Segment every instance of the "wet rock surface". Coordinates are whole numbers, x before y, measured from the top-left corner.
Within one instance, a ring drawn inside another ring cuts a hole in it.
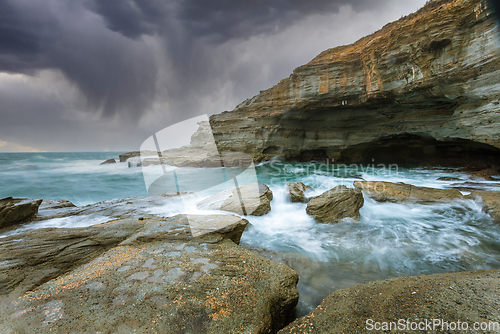
[[[483,204],[483,210],[491,216],[496,223],[500,224],[500,191],[482,191],[478,192],[474,192],[466,197],[475,199],[479,198]]]
[[[325,223],[334,223],[344,218],[360,219],[360,215],[359,211],[364,203],[363,195],[359,189],[351,189],[342,185],[334,188],[318,196],[311,198],[308,203],[306,210],[306,212],[320,222]]]
[[[140,223],[144,226],[120,244],[100,255],[91,261],[12,300],[6,298],[0,299],[2,310],[0,325],[2,332],[40,333],[53,332],[81,333],[86,332],[107,332],[120,333],[135,332],[194,333],[273,333],[284,326],[298,298],[295,286],[298,279],[297,274],[285,265],[271,261],[238,246],[233,240],[238,241],[247,222],[238,217],[227,220],[206,233],[194,236],[192,231],[200,227],[205,231],[207,218],[179,215],[166,220],[147,219]]]
[[[154,196],[150,196],[112,199],[77,207],[72,203],[68,201],[43,201],[37,214],[33,217],[32,222],[38,222],[56,218],[81,217],[85,216],[92,217],[107,217],[108,220],[115,219],[146,217],[151,217],[155,216],[147,212],[152,208],[160,207],[168,201],[180,201],[179,194],[175,192],[169,192]],[[186,195],[190,193],[179,193],[182,195]]]
[[[99,165],[113,164],[116,163],[116,160],[114,159],[108,159],[106,160]]]
[[[84,228],[68,229],[55,228],[34,230],[4,238],[0,238],[0,273],[0,295],[6,295],[13,292],[17,295],[39,285],[95,258],[100,254],[120,243],[144,225],[136,219],[128,219]]]
[[[21,222],[26,220],[31,217],[37,213],[42,200],[33,200],[8,197],[0,200],[0,228],[7,227]]]
[[[395,183],[380,181],[355,181],[354,186],[359,189],[363,190],[367,195],[379,202],[392,202],[396,203],[411,202],[424,203],[443,202],[447,202],[459,199],[463,199],[463,195],[457,189],[440,189],[424,187],[419,187],[403,183]]]
[[[288,189],[291,201],[295,203],[307,203],[309,199],[305,194],[308,191],[312,190],[312,188],[306,185],[301,182],[295,182],[288,184],[287,189]]]
[[[267,185],[257,183],[253,183],[243,186],[238,189],[233,189],[227,190],[209,197],[200,202],[197,206],[199,209],[228,211],[242,215],[248,215],[261,216],[269,212],[271,209],[270,203],[273,198],[272,192]]]
[[[43,200],[39,207],[39,211],[48,210],[52,210],[64,208],[74,208],[77,206],[71,202],[67,200]]]
[[[371,319],[375,322],[397,322],[401,319],[417,322],[435,319],[442,319],[448,322],[467,321],[471,330],[474,322],[500,322],[500,314],[498,313],[500,281],[500,271],[495,270],[480,271],[427,275],[397,278],[367,283],[335,291],[329,296],[309,315],[296,320],[279,332],[280,334],[293,333],[367,333],[367,320]],[[397,330],[393,332],[410,332],[407,330]],[[430,331],[414,331],[419,333],[434,332]],[[450,330],[442,332],[456,332]]]

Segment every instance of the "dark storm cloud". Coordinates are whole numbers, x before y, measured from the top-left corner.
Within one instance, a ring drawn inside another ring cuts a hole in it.
[[[299,19],[312,14],[336,12],[343,5],[349,4],[355,9],[367,9],[380,4],[384,1],[378,1],[360,0],[307,0],[256,0],[242,1],[220,0],[188,0],[183,2],[183,5],[179,13],[179,17],[194,36],[211,36],[220,41],[235,38],[249,37],[256,34],[277,32],[293,24]]]
[[[138,118],[144,110],[148,109],[159,94],[166,99],[182,99],[201,90],[207,90],[207,80],[213,80],[226,59],[212,53],[211,47],[233,40],[242,39],[261,34],[272,34],[281,31],[298,20],[312,14],[338,11],[340,5],[349,4],[357,9],[375,6],[374,1],[364,0],[353,1],[343,0],[253,0],[245,1],[223,0],[172,0],[168,1],[148,0],[77,0],[73,1],[53,0],[0,0],[0,72],[29,73],[39,69],[53,69],[61,71],[72,83],[76,84],[86,99],[89,111],[102,111],[106,116],[118,113]],[[162,70],[168,78],[158,78]]]

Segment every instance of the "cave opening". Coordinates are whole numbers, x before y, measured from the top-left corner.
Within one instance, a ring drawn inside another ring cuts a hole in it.
[[[371,142],[352,146],[341,152],[341,157],[336,161],[340,163],[356,163],[369,164],[374,162],[386,164],[390,163],[405,166],[433,166],[466,167],[476,169],[484,169],[496,166],[500,166],[500,149],[493,146],[464,139],[451,139],[440,141],[436,140],[435,138],[411,134],[402,134],[393,136],[383,137]]]

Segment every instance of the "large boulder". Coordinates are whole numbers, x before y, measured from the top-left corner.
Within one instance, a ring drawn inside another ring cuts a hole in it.
[[[359,219],[360,215],[359,211],[364,203],[363,195],[359,189],[352,189],[341,185],[329,190],[318,196],[311,198],[307,205],[306,212],[320,222],[325,223],[333,223],[347,217],[355,219]]]
[[[482,191],[478,192],[474,192],[467,196],[469,198],[480,198],[483,204],[483,211],[487,213],[492,217],[495,222],[500,224],[500,191]]]
[[[472,328],[475,322],[496,325],[500,322],[500,314],[498,310],[498,292],[500,288],[500,271],[496,270],[481,271],[441,274],[396,278],[362,284],[335,291],[330,295],[309,315],[296,320],[278,333],[280,334],[303,333],[329,334],[334,333],[350,333],[385,332],[403,333],[413,332],[420,323],[424,323],[422,333],[439,332],[456,333],[461,332],[447,324],[467,321],[468,329],[464,333],[481,332]],[[496,327],[482,332],[499,332],[500,328]],[[388,327],[391,322],[396,323],[392,329],[383,327],[385,323]],[[432,319],[443,321],[433,327]],[[411,327],[396,327],[400,318],[403,326]],[[425,325],[426,320],[432,324],[430,328]],[[445,326],[442,330],[441,325]]]
[[[7,227],[23,221],[31,217],[37,213],[42,200],[33,200],[8,197],[0,200],[0,228]]]
[[[243,215],[248,215],[261,216],[268,213],[271,209],[270,203],[273,198],[272,192],[267,185],[257,183],[253,183],[243,186],[238,189],[230,189],[211,196],[198,203],[197,208],[205,210],[219,210],[231,212]]]
[[[290,196],[291,201],[294,203],[307,203],[309,199],[305,196],[305,192],[312,190],[312,188],[306,185],[301,182],[295,182],[288,184],[287,188]]]
[[[447,202],[459,199],[463,199],[463,195],[458,190],[452,189],[440,189],[424,187],[420,187],[403,183],[395,183],[380,181],[355,181],[354,186],[359,189],[363,190],[370,197],[379,202],[391,202],[395,203],[410,202],[426,203],[439,202]]]
[[[87,264],[42,285],[35,290],[26,293],[4,307],[0,315],[0,331],[31,333],[49,332],[66,333],[100,332],[109,333],[274,333],[285,325],[298,299],[296,287],[298,276],[294,271],[285,265],[271,261],[240,247],[233,241],[241,236],[242,228],[247,222],[237,216],[210,229],[208,225],[211,218],[180,215],[165,220],[147,221],[142,229],[119,245],[106,252]],[[201,226],[206,232],[195,237],[192,231]]]

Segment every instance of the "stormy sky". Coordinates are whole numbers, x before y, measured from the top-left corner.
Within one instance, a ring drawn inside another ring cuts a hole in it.
[[[350,43],[379,29],[387,23],[415,11],[425,4],[424,0],[105,0],[0,0],[0,152],[19,151],[122,151],[137,150],[145,139],[154,133],[177,122],[203,114],[211,114],[233,109],[237,104],[289,76],[295,67],[305,64],[325,49]]]

